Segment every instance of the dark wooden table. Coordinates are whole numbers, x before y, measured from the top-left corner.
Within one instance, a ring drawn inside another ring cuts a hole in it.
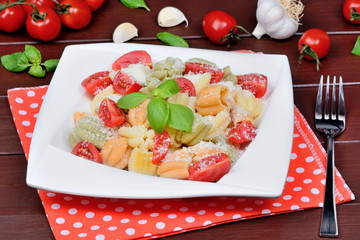
[[[123,22],[132,22],[139,30],[139,37],[130,41],[136,43],[163,44],[154,37],[159,31],[167,31],[184,37],[192,48],[214,49],[227,51],[242,49],[250,49],[272,54],[286,54],[289,58],[293,79],[295,103],[314,130],[313,114],[318,81],[321,75],[343,75],[347,115],[347,130],[335,140],[336,166],[356,196],[360,193],[360,109],[358,100],[360,93],[360,56],[351,55],[352,48],[360,32],[360,26],[349,23],[342,16],[342,0],[320,0],[316,1],[304,0],[305,10],[298,33],[289,39],[280,41],[265,37],[260,40],[245,34],[241,40],[233,44],[231,49],[211,43],[204,35],[201,25],[203,17],[207,12],[217,9],[226,11],[235,17],[238,23],[250,31],[254,29],[256,22],[256,0],[235,1],[225,0],[220,1],[214,0],[180,1],[175,0],[161,1],[146,0],[151,12],[140,9],[129,9],[116,0],[105,0],[103,6],[94,14],[90,25],[84,29],[76,31],[64,28],[58,38],[51,42],[38,42],[31,38],[24,29],[14,34],[0,33],[0,55],[23,51],[25,44],[31,44],[37,47],[43,55],[43,59],[59,58],[66,46],[81,43],[111,42],[113,31],[117,25]],[[33,78],[26,73],[11,73],[0,67],[0,216],[0,239],[54,239],[36,190],[25,185],[26,167],[27,163],[12,119],[7,99],[6,91],[10,88],[42,85],[49,84],[53,75],[48,73],[44,79]],[[311,210],[227,224],[211,228],[168,237],[168,239],[316,239],[318,235],[321,208]],[[297,43],[302,33],[311,28],[321,28],[329,33],[331,40],[331,48],[327,57],[322,60],[322,65],[319,72],[316,71],[314,62],[304,61],[301,67],[298,66],[298,56]],[[339,239],[359,239],[360,201],[356,200],[338,206]],[[164,29],[157,25],[157,15],[161,8],[169,5],[182,9],[189,21],[189,27],[185,29],[184,24],[172,28]],[[324,146],[325,140],[322,136],[317,135]]]

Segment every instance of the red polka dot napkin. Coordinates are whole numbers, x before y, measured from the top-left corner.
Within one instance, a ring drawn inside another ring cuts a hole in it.
[[[274,199],[236,197],[216,197],[172,199],[115,199],[95,198],[70,195],[38,190],[43,205],[51,228],[56,239],[136,239],[143,238],[147,239],[176,234],[197,229],[201,229],[224,223],[308,209],[322,206],[323,201],[325,178],[326,153],[300,112],[295,106],[295,113],[293,145],[289,170],[282,196]],[[47,90],[47,86],[28,88],[8,89],[8,97],[15,124],[26,156],[29,150],[32,134],[40,107]],[[355,199],[353,194],[338,171],[336,169],[336,200],[338,204]]]

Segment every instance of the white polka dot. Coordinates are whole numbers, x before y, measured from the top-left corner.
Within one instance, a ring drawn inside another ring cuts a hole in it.
[[[199,215],[202,215],[206,213],[206,211],[204,210],[200,210],[196,213]]]
[[[186,207],[182,207],[179,209],[181,212],[185,212],[188,211],[188,208]]]
[[[144,206],[144,207],[149,208],[153,207],[155,205],[152,203],[146,203]]]
[[[108,222],[112,220],[112,216],[108,215],[106,215],[103,217],[103,221]]]
[[[93,227],[92,225],[90,229],[92,230],[96,230],[100,229],[100,226],[96,225],[93,225]]]
[[[105,204],[98,204],[98,208],[103,209],[104,209],[108,206]]]
[[[224,213],[222,212],[216,212],[215,215],[216,216],[220,217],[224,215]]]
[[[93,212],[88,212],[84,215],[88,218],[93,218],[95,215],[95,213]]]
[[[256,200],[255,203],[256,205],[260,205],[264,204],[264,201],[260,200]]]
[[[81,200],[81,204],[84,205],[86,205],[90,203],[90,201],[88,200]]]
[[[292,182],[296,179],[294,177],[288,176],[286,179],[287,182]]]
[[[73,198],[70,196],[66,196],[65,195],[64,200],[69,201],[71,201]]]
[[[320,202],[319,205],[319,207],[323,207],[323,202]]]
[[[293,137],[296,138],[300,136],[299,134],[293,134]]]
[[[65,223],[65,219],[63,218],[57,218],[56,221],[56,223],[61,224]]]
[[[57,195],[54,193],[50,192],[46,194],[48,195],[46,196],[51,197],[55,197]]]
[[[129,205],[136,205],[136,201],[132,200],[131,200],[126,203]]]
[[[317,169],[312,172],[314,173],[312,174],[317,175],[321,173],[321,169]]]
[[[305,179],[303,182],[303,183],[308,184],[312,182],[312,180],[310,179]]]
[[[289,200],[292,199],[292,196],[290,195],[286,195],[282,198],[285,200]]]
[[[304,196],[305,197],[301,197],[301,201],[306,202],[310,202],[310,199],[309,198]]]
[[[291,153],[290,158],[291,159],[293,160],[297,158],[297,154],[295,153]]]
[[[303,144],[299,144],[298,147],[302,149],[306,148],[307,147],[305,143],[301,143]]]
[[[130,222],[130,220],[126,218],[122,219],[119,221],[122,223],[126,223]]]
[[[31,90],[30,89],[27,93],[27,96],[30,97],[34,97],[35,96],[35,92]]]
[[[117,212],[123,212],[124,210],[124,208],[122,207],[116,207],[115,210]]]
[[[165,223],[161,222],[157,222],[156,224],[156,228],[159,229],[164,229],[165,227]]]
[[[183,229],[180,227],[176,227],[175,226],[174,231],[181,231]]]
[[[143,213],[139,210],[135,210],[131,213],[134,215],[140,215]]]
[[[291,210],[297,210],[301,208],[297,205],[293,205],[289,208],[291,208]]]
[[[70,234],[70,231],[66,230],[62,230],[60,233],[60,234],[65,236]]]
[[[240,219],[242,216],[239,214],[235,214],[235,216],[234,214],[232,218],[235,219]]]
[[[253,210],[254,209],[250,207],[247,207],[243,209],[248,212]]]
[[[320,193],[320,192],[317,188],[313,188],[312,187],[311,192],[316,195]]]
[[[37,103],[33,103],[29,106],[32,108],[33,108],[33,109],[38,107],[38,104]]]
[[[24,102],[22,98],[17,98],[16,97],[15,102],[20,103],[20,104]]]
[[[147,223],[147,220],[140,220],[139,219],[138,224],[141,224],[142,225]]]
[[[233,205],[228,205],[227,204],[226,209],[230,209],[229,210],[235,209],[235,206]]]
[[[153,235],[151,233],[147,233],[143,235],[145,236],[143,237],[149,237]]]
[[[24,110],[20,110],[17,112],[21,115],[26,115],[28,113]]]
[[[206,226],[212,224],[212,221],[208,220],[204,222],[203,225],[204,226]]]
[[[244,198],[240,198],[236,199],[236,201],[242,203],[240,202],[245,202],[247,200]]]
[[[159,213],[151,213],[150,215],[151,217],[155,217],[159,216]]]
[[[22,125],[25,126],[29,126],[31,123],[28,121],[22,121]]]
[[[68,213],[72,215],[75,215],[77,213],[77,209],[73,208],[69,209]]]
[[[36,113],[35,115],[34,113],[34,118],[38,118],[38,113]]]
[[[273,203],[273,206],[278,207],[282,206],[282,204],[280,203]]]
[[[296,191],[301,191],[303,189],[300,187],[296,187],[292,190],[294,191],[298,192]]]
[[[117,230],[117,227],[116,226],[112,226],[108,228],[109,231],[113,231]]]
[[[268,209],[263,209],[262,212],[262,214],[268,214],[272,212]]]
[[[193,223],[195,220],[195,218],[193,217],[186,217],[185,221],[189,223]]]
[[[78,237],[82,238],[87,236],[87,233],[81,233],[77,235],[79,236]]]
[[[296,168],[296,172],[298,173],[302,173],[306,170],[305,169],[301,167],[297,167],[299,168]]]
[[[170,219],[174,219],[178,216],[175,214],[169,214],[168,217]]]
[[[214,207],[218,205],[217,204],[213,202],[212,202],[208,203],[209,208],[210,207]]]
[[[105,238],[105,236],[101,234],[97,235],[95,237],[96,240],[104,240]]]
[[[56,203],[55,203],[51,205],[51,208],[55,210],[59,209],[60,208],[60,204]]]
[[[326,179],[322,179],[320,182],[324,185],[326,184]]]
[[[161,208],[164,210],[168,210],[172,207],[169,205],[163,205]]]
[[[75,222],[73,225],[73,227],[78,228],[80,228],[84,225],[80,222]]]
[[[127,228],[125,232],[126,232],[127,235],[134,235],[135,233],[135,229],[133,228]]]
[[[304,160],[309,163],[310,162],[314,161],[314,159],[311,155],[310,157],[308,157]]]

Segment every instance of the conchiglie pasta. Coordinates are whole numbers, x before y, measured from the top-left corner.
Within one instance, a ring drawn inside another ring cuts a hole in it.
[[[89,116],[84,116],[78,120],[74,128],[74,134],[75,134],[84,141],[87,141],[91,143],[98,148],[102,148],[106,142],[108,133],[105,126],[104,125],[101,120],[95,117]]]
[[[248,120],[249,121],[252,123],[253,123],[254,119],[251,113],[251,112],[248,111],[237,105],[235,105],[232,110],[230,116],[231,114],[231,120],[233,123],[235,125],[240,122]]]
[[[209,85],[211,78],[211,74],[209,73],[204,73],[202,74],[188,74],[184,75],[184,78],[186,78],[190,80],[194,85],[196,91],[196,95],[199,96],[200,92]]]
[[[207,116],[206,118],[210,123],[211,121],[212,125],[208,133],[205,135],[204,140],[209,141],[220,134],[220,133],[224,132],[230,123],[231,121],[230,113],[226,110],[219,113],[215,116]]]
[[[190,153],[187,148],[183,148],[178,150],[177,150],[167,156],[163,162],[159,165],[157,172],[160,177],[174,178],[179,179],[187,179],[189,175],[188,169],[190,164],[192,161],[192,157]]]
[[[129,109],[128,114],[128,119],[129,123],[133,126],[143,125],[147,128],[151,127],[147,119],[147,107],[150,101],[150,99],[146,99],[139,105],[133,108]]]
[[[197,100],[196,103],[196,108],[197,112],[203,116],[212,115],[214,116],[223,111],[227,109],[230,109],[231,105],[227,98],[228,94],[228,88],[223,86],[219,84],[215,85],[211,85],[203,89],[199,95]]]
[[[194,112],[195,112],[195,109],[196,97],[191,97],[186,93],[178,93],[174,95],[170,97],[169,97],[167,101],[170,103],[176,104],[180,104],[186,106]]]
[[[109,86],[103,90],[98,94],[94,97],[90,104],[90,110],[93,115],[97,115],[98,111],[98,109],[102,101],[109,96],[114,94],[116,93],[113,88],[111,84],[110,86]]]
[[[236,104],[240,106],[245,110],[250,112],[253,117],[255,118],[261,113],[263,104],[263,100],[259,98],[256,98],[250,91],[241,89],[237,91],[235,96],[234,97]]]
[[[193,162],[196,162],[206,157],[217,154],[222,153],[223,153],[227,154],[226,150],[222,148],[211,142],[207,142],[203,141],[191,147],[191,151],[193,154]]]
[[[153,153],[138,148],[134,148],[131,153],[128,163],[128,171],[144,174],[157,176],[157,165],[154,165],[151,160]]]
[[[105,144],[100,153],[101,155],[102,163],[111,166],[122,169],[126,167],[128,164],[129,158],[131,153],[131,149],[128,145],[127,143],[127,139],[119,136],[118,137],[114,137],[108,140]]]
[[[203,140],[203,139],[209,131],[212,125],[213,124],[205,119],[205,118],[198,114],[194,114],[194,121],[192,127],[192,131],[189,133],[185,133],[181,136],[180,141],[185,144],[191,146],[196,144]]]
[[[119,134],[124,137],[127,138],[128,144],[130,146],[134,148],[138,147],[139,148],[143,150],[152,150],[153,140],[155,133],[153,129],[149,129],[149,130],[143,125],[137,125],[139,126],[131,127],[121,127],[118,131]]]

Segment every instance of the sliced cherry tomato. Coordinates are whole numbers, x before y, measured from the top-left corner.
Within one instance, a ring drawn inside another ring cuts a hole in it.
[[[211,74],[211,78],[210,83],[216,83],[220,81],[224,75],[224,70],[220,68],[209,65],[198,63],[186,62],[185,65],[185,72],[186,74],[190,72],[196,74],[209,73]]]
[[[189,168],[189,175],[188,179],[190,180],[199,181],[212,182],[217,181],[221,178],[226,174],[228,173],[231,167],[231,163],[228,158],[228,155],[224,153],[219,153],[221,154],[217,154],[206,157],[196,162],[192,165]]]
[[[142,50],[138,50],[130,52],[129,52],[123,55],[115,61],[112,65],[112,69],[116,71],[127,67],[132,64],[142,64],[151,68],[152,68],[152,62],[151,57],[146,51]]]
[[[97,148],[92,144],[86,141],[81,141],[83,142],[80,142],[73,148],[72,153],[73,154],[86,159],[96,162],[101,163],[101,157],[99,152]]]
[[[319,69],[320,64],[321,66],[319,59],[325,58],[324,57],[328,54],[330,47],[330,38],[328,34],[324,31],[320,29],[313,28],[306,31],[299,40],[298,43],[298,48],[300,52],[299,63],[301,63],[302,58],[308,59],[311,60],[316,60],[316,65],[318,71]]]
[[[169,133],[165,130],[160,134],[156,133],[155,132],[153,148],[153,154],[152,159],[151,159],[153,164],[156,164],[162,161],[166,155],[168,151],[170,146],[170,142],[171,142]]]
[[[17,31],[23,27],[25,23],[26,17],[26,15],[23,9],[20,5],[14,5],[14,6],[4,9],[0,11],[0,30],[5,32],[12,33]],[[13,2],[15,2],[15,0],[11,0],[9,3],[7,0],[1,0],[1,4],[5,4],[8,5]]]
[[[140,90],[142,86],[139,84],[128,75],[120,71],[118,71],[113,80],[113,87],[115,91],[122,95],[125,95],[130,93],[139,91]]]
[[[104,123],[104,125],[108,127],[112,127],[120,125],[126,121],[126,116],[122,109],[118,107],[116,103],[113,100],[106,98],[101,103],[99,107],[99,114],[98,112],[99,117]]]
[[[104,1],[105,0],[84,0],[84,1],[90,8],[92,12],[93,12],[100,8],[102,5]]]
[[[84,1],[80,0],[64,0],[60,2],[60,6],[57,6],[57,13],[59,14],[61,21],[62,24],[67,27],[73,29],[79,29],[83,28],[89,24],[91,20],[92,16],[92,14],[90,8]]]
[[[264,96],[266,92],[267,86],[267,78],[265,75],[256,73],[248,73],[250,74],[237,75],[238,85],[239,85],[244,89],[251,91],[254,95],[255,97],[260,98]]]
[[[44,17],[43,18],[42,20],[38,20],[38,17],[34,16],[33,13],[28,15],[27,16],[26,23],[26,27],[27,31],[31,37],[41,40],[45,41],[49,41],[55,39],[59,34],[61,30],[61,22],[58,16],[55,12],[55,11],[50,8],[46,7],[41,7],[39,8],[38,8],[40,15]]]
[[[48,7],[54,10],[55,10],[55,2],[52,0],[26,0],[25,3],[31,3],[37,6],[38,7]],[[29,14],[33,12],[34,8],[32,5],[26,4],[24,4],[20,5],[22,6],[26,14]]]
[[[253,124],[249,121],[243,121],[241,122],[240,122],[228,132],[227,137],[230,142],[234,143],[238,143],[238,144],[250,141],[256,137],[256,130]]]
[[[345,0],[344,4],[343,5],[343,16],[350,22],[356,24],[360,24],[360,0]]]
[[[186,93],[190,96],[196,96],[196,90],[194,85],[189,79],[185,78],[178,77],[180,78],[175,78],[175,79],[179,85],[181,89],[180,92],[182,93]]]
[[[98,72],[91,75],[82,81],[81,85],[91,94],[94,95],[98,94],[98,93],[113,83],[110,77],[109,76],[109,71],[100,71],[102,72]]]

